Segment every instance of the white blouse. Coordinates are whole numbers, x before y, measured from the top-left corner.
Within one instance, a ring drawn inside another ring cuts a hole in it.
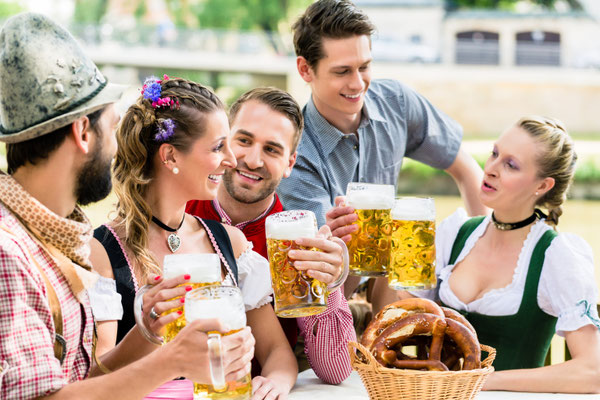
[[[97,321],[120,320],[123,315],[123,309],[121,301],[121,296],[116,289],[116,281],[113,279],[99,276],[99,278],[94,286],[88,289],[88,293],[94,318]]]
[[[253,244],[247,241],[247,248],[236,261],[238,268],[238,285],[242,292],[246,311],[259,308],[272,301],[272,292],[269,265],[268,261],[261,255],[253,251]],[[228,273],[222,283],[224,285],[233,285],[232,276]]]
[[[238,285],[242,292],[246,311],[258,308],[272,301],[272,291],[268,261],[259,254],[253,251],[253,246],[251,242],[247,242],[247,248],[236,261],[238,268]],[[114,279],[100,277],[95,286],[88,291],[93,312],[97,321],[117,320],[121,320],[123,313],[123,309],[121,301],[121,296],[116,290],[116,283]],[[222,282],[223,285],[233,285],[232,277],[228,274]]]
[[[577,330],[581,327],[599,321],[596,306],[598,299],[598,292],[595,282],[593,257],[591,248],[583,239],[576,235],[567,233],[560,233],[551,243],[546,251],[537,294],[538,305],[544,312],[557,318],[556,333],[564,337],[564,332]],[[449,278],[456,264],[449,265],[448,262],[455,239],[462,224],[469,218],[463,209],[460,209],[440,223],[436,233],[436,274],[438,278],[438,288],[426,291],[412,291],[415,295],[432,299],[440,299],[451,308],[493,316],[505,316],[517,313],[523,296],[528,269],[533,251],[539,240],[546,231],[552,228],[542,220],[538,220],[532,227],[521,249],[511,283],[504,287],[488,291],[480,298],[466,304],[457,298],[450,288]],[[456,261],[457,264],[465,258],[485,231],[491,219],[488,215],[468,238]]]

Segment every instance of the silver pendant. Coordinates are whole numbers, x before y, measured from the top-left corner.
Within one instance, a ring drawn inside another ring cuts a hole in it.
[[[174,253],[178,250],[181,244],[181,240],[179,237],[176,233],[172,233],[168,236],[167,241],[167,243],[170,250]]]

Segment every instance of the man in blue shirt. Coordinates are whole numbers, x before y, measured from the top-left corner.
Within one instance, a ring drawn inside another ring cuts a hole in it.
[[[436,108],[425,98],[406,86],[394,80],[371,80],[371,61],[370,37],[375,28],[364,13],[347,0],[319,0],[311,5],[293,26],[297,66],[302,79],[311,86],[312,96],[303,110],[305,126],[295,167],[290,177],[279,185],[278,193],[286,209],[305,208],[315,212],[320,225],[327,223],[334,234],[347,242],[357,226],[353,224],[357,217],[351,208],[342,204],[348,182],[363,182],[395,185],[405,156],[446,171],[455,179],[470,215],[485,214],[487,209],[480,203],[477,193],[483,177],[482,169],[461,147],[462,129],[458,123]],[[374,291],[378,295],[373,300],[374,312],[395,299],[395,293],[387,288],[387,281],[379,278]],[[358,282],[358,278],[346,281],[346,295],[350,294]]]

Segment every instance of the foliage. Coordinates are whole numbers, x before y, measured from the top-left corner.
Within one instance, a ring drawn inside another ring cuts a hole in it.
[[[496,9],[502,9],[511,10],[520,0],[448,0],[447,3],[450,8],[473,8]],[[560,0],[528,0],[529,2],[543,7],[549,9],[554,9],[555,4]],[[582,7],[578,0],[565,0],[572,10],[580,10]]]
[[[16,1],[6,0],[2,0],[0,3],[0,19],[3,19],[9,17],[25,10],[23,6]]]
[[[578,183],[586,182],[587,183],[600,183],[600,160],[591,157],[578,161],[575,174],[574,181]],[[404,158],[401,175],[405,177],[412,177],[412,178],[425,180],[433,177],[446,175],[445,172],[413,160]],[[487,156],[476,156],[473,157],[483,169]]]
[[[99,24],[102,18],[106,13],[108,4],[108,0],[75,0],[75,9],[74,13],[73,20],[83,24]]]

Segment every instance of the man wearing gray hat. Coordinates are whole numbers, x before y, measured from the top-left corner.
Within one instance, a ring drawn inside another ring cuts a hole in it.
[[[94,322],[87,290],[98,278],[91,270],[89,259],[92,226],[79,206],[103,199],[111,190],[110,165],[116,149],[115,129],[119,119],[113,105],[121,95],[122,87],[109,84],[67,31],[42,15],[26,13],[7,20],[0,33],[0,140],[7,143],[8,175],[0,173],[0,399],[63,398],[141,398],[162,383],[182,375],[199,382],[209,382],[206,334],[202,332],[216,327],[214,323],[197,321],[185,328],[175,340],[158,349],[143,338],[138,329],[133,329],[114,350],[93,363]],[[247,330],[223,339],[225,369],[229,379],[244,376],[248,371],[253,348],[253,339]],[[105,372],[104,376],[83,380],[90,375],[97,375]]]

